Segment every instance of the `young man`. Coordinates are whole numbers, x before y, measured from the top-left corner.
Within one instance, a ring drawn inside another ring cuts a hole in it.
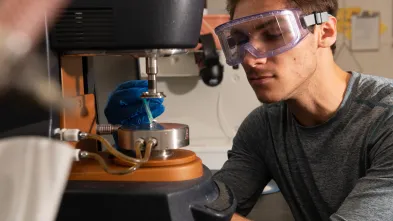
[[[256,109],[244,120],[233,142],[233,147],[228,153],[228,160],[214,178],[230,186],[238,201],[237,213],[232,220],[246,220],[240,216],[246,216],[254,206],[266,184],[272,179],[276,181],[296,220],[301,221],[329,220],[334,221],[382,221],[393,220],[393,88],[392,81],[354,72],[346,72],[339,68],[334,61],[333,56],[337,33],[337,21],[335,17],[338,5],[336,0],[228,0],[228,7],[232,21],[216,29],[229,65],[241,64],[258,99],[264,104]],[[281,10],[294,8],[299,10]]]

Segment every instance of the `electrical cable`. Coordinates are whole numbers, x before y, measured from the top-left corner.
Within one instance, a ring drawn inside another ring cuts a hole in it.
[[[100,141],[107,149],[109,153],[110,153],[119,159],[128,163],[137,164],[141,163],[145,163],[149,160],[151,151],[156,144],[157,146],[157,140],[152,138],[147,141],[146,144],[146,153],[148,153],[148,156],[141,159],[130,157],[118,151],[104,138],[98,135],[94,134],[82,133],[81,135],[82,139],[94,139]],[[136,146],[145,144],[144,143],[144,142],[141,138],[136,141]]]
[[[144,157],[140,159],[132,158],[137,160],[130,160],[125,159],[120,155],[124,155],[116,151],[114,151],[120,154],[113,155],[117,156],[120,160],[126,161],[124,162],[134,163],[135,165],[124,170],[111,170],[106,162],[102,156],[96,153],[94,153],[86,151],[81,151],[79,155],[81,159],[82,158],[88,158],[96,160],[107,173],[115,175],[125,175],[133,172],[140,168],[142,164],[148,161],[151,155],[152,150],[155,145],[157,144],[155,139],[151,139],[147,141],[146,145],[146,149],[144,155]],[[93,134],[89,134],[84,138],[88,139],[87,138],[95,139],[99,141],[103,142],[104,145],[110,150],[112,147],[105,139],[99,136]],[[138,154],[139,152],[139,157],[141,157],[141,147],[144,145],[143,140],[138,140],[135,145],[135,149]],[[111,146],[109,149],[108,145],[108,143],[110,147]],[[128,157],[126,158],[130,158],[132,157]],[[137,161],[137,163],[133,162]]]

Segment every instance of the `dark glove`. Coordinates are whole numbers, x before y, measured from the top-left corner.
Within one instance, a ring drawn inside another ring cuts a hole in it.
[[[149,120],[143,101],[140,97],[142,93],[148,91],[148,80],[134,80],[132,81],[128,81],[121,84],[109,95],[108,101],[104,111],[104,113],[109,123],[114,125],[131,126],[137,126],[141,124],[148,124]],[[165,110],[163,103],[164,98],[149,98],[148,101],[149,105],[153,118],[160,116]],[[114,135],[115,141],[117,144],[117,137],[118,136]]]

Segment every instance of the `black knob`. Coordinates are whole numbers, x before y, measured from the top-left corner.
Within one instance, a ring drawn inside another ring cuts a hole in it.
[[[203,54],[200,59],[202,61],[200,65],[202,67],[200,70],[200,75],[203,81],[206,85],[211,86],[213,87],[218,85],[222,82],[223,78],[223,74],[224,68],[220,63],[219,55],[217,51],[213,35],[210,33],[211,34],[201,35],[200,37],[200,41],[202,44],[202,48]]]
[[[209,66],[208,66],[202,69],[200,73],[202,79],[205,84],[212,87],[219,85],[222,82],[223,78],[223,66],[219,63]]]

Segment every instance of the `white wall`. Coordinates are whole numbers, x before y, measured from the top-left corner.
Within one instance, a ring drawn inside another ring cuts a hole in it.
[[[342,53],[336,57],[336,61],[340,66],[346,70],[353,70],[375,75],[391,78],[393,78],[393,59],[392,36],[392,20],[393,6],[391,0],[379,0],[375,1],[363,0],[339,0],[339,6],[344,8],[355,7],[360,7],[364,10],[379,11],[381,14],[381,21],[387,26],[387,30],[381,37],[381,46],[379,51],[367,52],[352,52],[347,49],[343,49]],[[338,49],[346,42],[350,46],[350,41],[341,35],[340,36],[338,42]]]

